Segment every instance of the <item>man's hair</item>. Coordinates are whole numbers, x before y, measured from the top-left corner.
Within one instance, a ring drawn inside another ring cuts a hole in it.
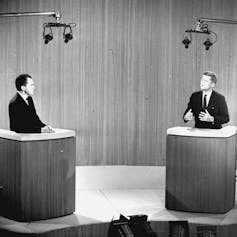
[[[215,73],[210,71],[207,71],[203,72],[203,75],[210,76],[212,82],[216,84],[217,82],[217,77]]]
[[[28,74],[22,74],[18,76],[15,81],[15,85],[17,90],[20,91],[21,91],[21,86],[25,86],[27,83],[27,78],[33,78]]]

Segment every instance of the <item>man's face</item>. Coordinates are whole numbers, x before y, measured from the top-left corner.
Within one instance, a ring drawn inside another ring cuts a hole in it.
[[[27,95],[32,96],[33,96],[35,88],[34,82],[33,79],[28,77],[27,80],[27,82],[25,86],[22,86],[22,89]]]
[[[211,77],[206,75],[202,75],[201,81],[200,82],[200,86],[201,90],[206,91],[210,90],[210,89],[214,88],[215,85],[216,84],[211,81]]]

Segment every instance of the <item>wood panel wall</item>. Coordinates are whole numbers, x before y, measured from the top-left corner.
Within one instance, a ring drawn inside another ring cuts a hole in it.
[[[30,12],[59,10],[62,14],[62,21],[67,23],[74,22],[78,25],[73,30],[74,39],[66,45],[62,40],[62,29],[53,29],[54,39],[47,46],[42,41],[43,23],[55,20],[49,17],[34,17],[0,18],[0,78],[1,82],[0,93],[0,111],[1,115],[0,128],[9,128],[7,107],[10,99],[15,94],[14,79],[18,74],[26,72],[32,75],[36,85],[35,102],[39,114],[43,121],[55,127],[67,128],[75,130],[77,135],[77,165],[165,165],[166,135],[166,129],[172,126],[183,125],[182,116],[191,92],[199,89],[199,80],[201,73],[205,70],[214,70],[220,78],[216,89],[225,95],[229,106],[232,124],[236,124],[237,120],[236,100],[237,80],[237,46],[235,42],[237,34],[237,25],[209,24],[210,28],[218,34],[218,42],[206,52],[202,44],[206,38],[200,35],[194,35],[189,50],[185,49],[181,43],[184,31],[193,27],[196,17],[220,18],[237,20],[237,3],[233,0],[191,0],[51,0],[47,1],[15,0],[0,0],[0,12]]]

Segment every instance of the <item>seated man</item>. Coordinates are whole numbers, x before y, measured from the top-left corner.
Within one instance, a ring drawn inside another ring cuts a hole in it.
[[[39,118],[36,112],[32,97],[34,93],[35,88],[33,80],[31,76],[27,74],[22,74],[17,77],[15,81],[15,85],[17,90],[17,94],[12,98],[9,104],[10,130],[20,133],[30,133],[53,132],[53,129],[49,126],[45,125]]]
[[[195,119],[195,128],[205,128],[220,129],[222,126],[222,124],[229,122],[229,115],[227,105],[224,96],[220,94],[213,90],[216,84],[217,80],[216,75],[212,72],[207,71],[203,73],[200,83],[200,87],[201,91],[195,92],[191,95],[187,108],[183,115],[184,123]]]

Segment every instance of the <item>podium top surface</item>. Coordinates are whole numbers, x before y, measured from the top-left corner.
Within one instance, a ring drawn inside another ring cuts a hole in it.
[[[235,126],[229,126],[231,125],[218,129],[201,129],[190,127],[174,127],[167,129],[167,135],[187,136],[196,137],[217,137],[221,138],[221,137],[225,138],[226,137],[230,137],[236,134],[237,132],[237,127]]]
[[[46,140],[59,139],[64,138],[73,137],[75,136],[75,132],[71,130],[55,128],[53,128],[54,132],[52,133],[17,133],[9,130],[1,129],[0,130],[0,138],[4,138],[12,140],[21,141],[27,141]]]

